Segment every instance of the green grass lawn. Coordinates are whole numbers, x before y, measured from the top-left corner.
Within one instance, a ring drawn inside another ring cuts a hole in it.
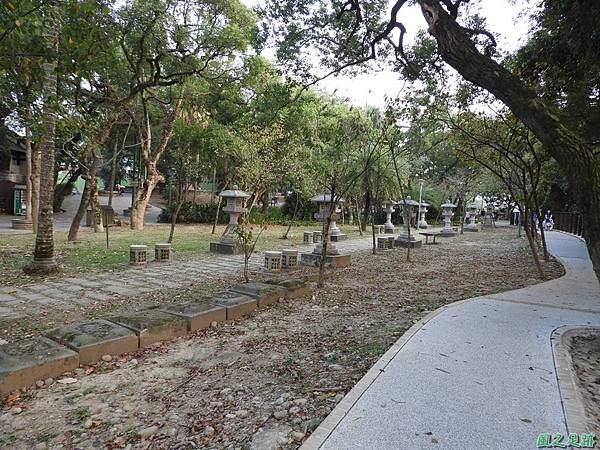
[[[92,272],[104,272],[120,268],[127,264],[129,244],[146,244],[152,253],[155,243],[166,242],[169,234],[170,225],[166,224],[149,225],[142,231],[135,231],[128,228],[112,227],[109,231],[109,249],[106,248],[106,238],[104,233],[94,233],[91,229],[81,228],[78,242],[67,242],[66,231],[55,231],[55,250],[58,261],[63,268],[62,277]],[[35,240],[34,234],[0,234],[0,286],[27,284],[38,279],[27,276],[22,272],[22,267],[31,261]],[[174,260],[183,260],[209,258],[216,255],[208,251],[210,242],[218,240],[225,226],[218,226],[216,233],[211,235],[211,225],[178,225],[175,231],[173,243]],[[320,230],[319,224],[315,222],[314,226],[292,227],[287,241],[280,239],[287,227],[278,225],[269,226],[262,234],[257,245],[257,251],[283,248],[302,244],[304,230]],[[342,230],[352,238],[360,237],[356,226],[343,226]]]

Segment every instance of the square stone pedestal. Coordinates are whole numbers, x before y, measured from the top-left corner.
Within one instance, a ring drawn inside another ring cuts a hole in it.
[[[286,289],[283,287],[271,284],[254,282],[250,283],[246,283],[237,285],[231,288],[230,291],[246,295],[256,300],[259,308],[261,308],[275,303],[280,299],[284,298],[286,294]]]
[[[94,320],[89,322],[77,323],[52,330],[48,334],[49,338],[66,346],[78,352],[80,364],[88,364],[99,360],[104,354],[117,355],[137,350],[138,348],[138,338],[134,332],[121,326],[105,320]]]
[[[143,311],[127,313],[107,318],[112,322],[125,327],[133,331],[139,338],[139,348],[148,346],[156,342],[172,339],[187,334],[187,324],[186,320],[180,317],[157,310],[143,310]]]
[[[479,228],[478,227],[474,227],[470,228],[466,226],[463,229],[464,232],[479,232]]]
[[[351,264],[351,255],[347,254],[347,255],[341,254],[343,255],[327,255],[325,259],[325,266],[329,268],[337,268],[346,267]],[[301,256],[301,265],[307,266],[318,267],[320,266],[321,256],[313,253],[302,253]]]
[[[401,237],[397,237],[394,241],[394,245],[395,247],[406,248],[421,248],[423,243],[422,240],[418,239],[409,239]]]
[[[211,242],[210,245],[210,252],[224,254],[231,254],[235,255],[243,253],[243,249],[237,244],[233,244],[217,242]]]
[[[207,298],[198,301],[175,305],[162,309],[161,311],[180,317],[186,320],[188,327],[188,331],[192,332],[204,329],[209,328],[212,322],[221,322],[226,320],[226,307],[216,305]]]
[[[0,346],[0,398],[4,397],[15,390],[29,386],[41,379],[56,378],[65,372],[73,370],[79,366],[79,354],[45,337],[33,337],[25,340],[6,344]]]
[[[343,241],[348,239],[348,235],[343,233],[341,234],[335,235],[331,235],[329,239],[333,242],[338,242]]]
[[[226,320],[232,320],[237,319],[246,315],[257,309],[257,300],[246,295],[231,291],[221,291],[210,298],[210,302],[226,308]]]

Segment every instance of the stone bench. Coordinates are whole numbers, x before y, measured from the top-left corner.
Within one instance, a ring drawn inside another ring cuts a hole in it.
[[[144,310],[136,312],[126,313],[114,316],[108,318],[108,320],[116,324],[132,330],[139,337],[139,347],[142,348],[150,345],[156,342],[172,339],[186,334],[188,330],[188,326],[187,322],[184,318],[163,312],[159,310]]]
[[[118,314],[111,317],[66,325],[50,331],[47,336],[39,336],[16,342],[0,345],[0,399],[14,391],[34,385],[37,381],[49,378],[57,378],[66,372],[71,372],[81,364],[89,364],[99,360],[106,354],[115,355],[132,352],[156,342],[168,340],[185,335],[189,332],[207,328],[214,322],[237,319],[261,307],[273,304],[283,298],[291,299],[309,295],[313,289],[304,281],[312,276],[305,276],[300,279],[271,280],[265,283],[249,283],[236,285],[228,291],[221,291],[209,297],[202,297],[195,301],[154,309]]]
[[[174,305],[161,309],[163,312],[177,316],[186,320],[187,324],[187,328],[189,332],[193,332],[204,329],[209,328],[212,322],[222,322],[226,320],[226,307],[214,304],[210,301],[210,297],[205,297],[195,301],[187,303]]]
[[[99,360],[105,354],[117,355],[137,350],[139,345],[138,338],[132,330],[108,321],[100,319],[86,322],[67,325],[50,331],[47,336],[55,341],[60,343],[79,353],[79,364],[89,364]]]
[[[257,303],[260,308],[276,303],[280,299],[285,297],[286,293],[286,289],[283,287],[265,283],[253,282],[240,284],[230,288],[230,291],[245,295],[254,299],[256,299]]]
[[[442,233],[438,232],[419,232],[419,234],[425,236],[425,243],[426,245],[429,244],[428,241],[429,237],[431,237],[433,238],[432,245],[435,244],[436,244],[436,237],[442,235]]]

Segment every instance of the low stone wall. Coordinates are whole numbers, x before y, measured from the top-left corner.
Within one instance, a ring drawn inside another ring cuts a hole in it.
[[[309,276],[300,278],[274,279],[263,283],[256,282],[238,285],[210,296],[201,297],[194,301],[181,304],[170,305],[162,309],[151,309],[116,315],[100,319],[66,325],[51,331],[46,335],[22,341],[0,345],[0,399],[14,391],[34,385],[41,380],[57,377],[76,368],[81,364],[92,364],[107,355],[118,355],[134,351],[152,344],[182,336],[188,333],[207,328],[216,323],[240,318],[256,310],[273,304],[284,298],[291,299],[310,294],[313,290],[307,283]]]

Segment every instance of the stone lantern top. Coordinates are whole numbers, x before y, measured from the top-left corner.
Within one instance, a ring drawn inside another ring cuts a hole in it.
[[[250,196],[251,195],[243,191],[239,190],[237,185],[233,185],[232,188],[234,189],[229,190],[221,191],[219,195],[224,198],[249,198]]]
[[[310,199],[312,202],[321,203],[330,203],[332,199],[331,198],[331,194],[325,193],[321,194],[319,194]],[[338,203],[344,203],[344,201],[341,197],[338,201]]]
[[[419,202],[412,200],[410,196],[407,196],[407,198],[399,201],[398,200],[397,204],[409,206],[419,206]]]
[[[420,205],[422,207],[427,207],[431,205],[426,202],[421,202]]]
[[[467,209],[472,209],[474,210],[479,209],[480,205],[480,203],[475,201],[473,202],[472,202],[467,205]]]
[[[455,206],[448,198],[447,202],[441,205],[442,208],[456,208],[456,204]]]

